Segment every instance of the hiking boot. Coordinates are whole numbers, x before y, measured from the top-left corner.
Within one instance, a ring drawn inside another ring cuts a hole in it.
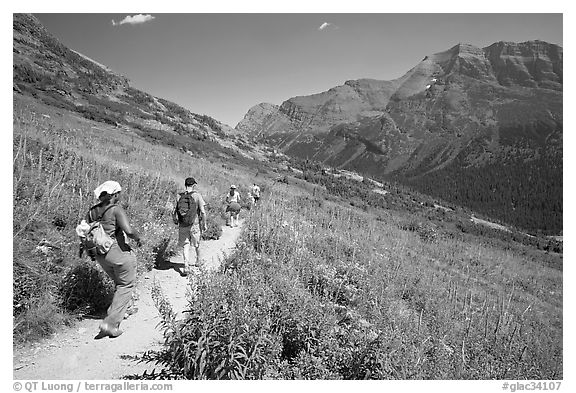
[[[190,268],[187,266],[185,266],[180,273],[181,276],[183,277],[187,277],[190,272]]]
[[[124,332],[117,327],[113,327],[109,324],[104,322],[99,325],[100,330],[99,334],[95,337],[97,339],[105,337],[115,338],[119,336]]]

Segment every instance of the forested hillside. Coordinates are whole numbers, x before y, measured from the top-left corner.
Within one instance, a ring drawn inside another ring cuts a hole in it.
[[[457,161],[442,169],[415,178],[405,183],[423,192],[469,208],[482,214],[531,232],[557,236],[563,232],[563,165],[561,156],[548,154],[547,150],[542,149],[537,157],[530,160],[512,159],[487,164],[482,167],[471,166],[462,171],[462,161]]]

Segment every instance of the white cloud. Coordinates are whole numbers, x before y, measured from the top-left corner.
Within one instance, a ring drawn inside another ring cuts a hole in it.
[[[130,25],[141,24],[152,20],[156,18],[152,15],[148,15],[139,14],[132,16],[129,15],[119,22],[112,20],[112,24],[113,26],[117,26],[125,24],[132,24]]]
[[[319,28],[318,26],[318,30],[321,31],[328,28],[329,27],[335,29],[339,28],[338,27],[332,23],[324,22]]]

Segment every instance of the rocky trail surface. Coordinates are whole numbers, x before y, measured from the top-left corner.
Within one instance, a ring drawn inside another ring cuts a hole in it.
[[[140,276],[136,292],[139,298],[136,304],[138,312],[125,319],[121,326],[124,333],[116,338],[95,339],[100,321],[96,319],[84,319],[73,327],[64,329],[50,338],[28,346],[14,349],[13,364],[13,377],[17,380],[97,380],[120,379],[125,376],[141,375],[146,371],[150,372],[156,365],[138,361],[144,352],[161,348],[164,338],[158,327],[161,318],[152,298],[151,293],[155,283],[160,286],[165,299],[169,301],[180,318],[187,305],[187,295],[192,277],[185,278],[180,276],[178,260],[171,261]],[[204,241],[201,244],[202,257],[206,271],[214,271],[226,255],[232,251],[239,236],[242,222],[235,228],[224,226],[222,235],[219,240]]]

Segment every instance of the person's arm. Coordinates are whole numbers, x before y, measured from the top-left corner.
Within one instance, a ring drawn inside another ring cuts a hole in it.
[[[197,203],[198,201],[199,217],[199,221],[202,232],[207,230],[206,214],[205,209],[205,202],[200,194],[198,194],[198,198]]]
[[[121,207],[117,206],[118,207],[114,210],[117,226],[125,232],[127,236],[135,240],[138,246],[141,246],[142,244],[140,237],[136,230],[131,227],[125,212]]]

